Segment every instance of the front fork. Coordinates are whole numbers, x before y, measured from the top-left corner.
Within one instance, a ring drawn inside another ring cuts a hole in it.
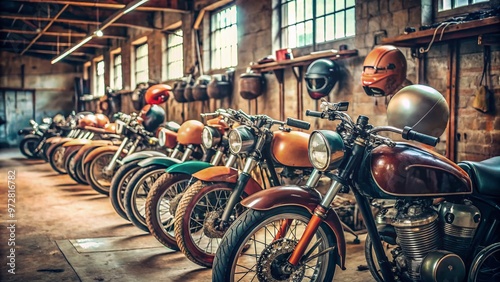
[[[122,142],[120,146],[114,155],[112,159],[108,165],[104,168],[104,173],[108,175],[112,175],[116,166],[117,161],[122,152],[127,144],[129,140],[129,138],[127,137],[125,137]]]

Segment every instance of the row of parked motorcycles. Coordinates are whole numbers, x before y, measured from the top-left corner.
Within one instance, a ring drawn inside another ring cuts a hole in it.
[[[73,114],[60,125],[51,124],[36,144],[26,146],[29,157],[38,156],[48,161],[57,173],[66,173],[76,182],[89,185],[97,192],[108,195],[116,213],[140,229],[150,233],[166,247],[183,252],[187,258],[199,265],[213,268],[212,281],[332,281],[337,267],[345,270],[346,252],[345,231],[355,235],[354,230],[366,228],[365,255],[368,267],[375,281],[487,281],[500,280],[500,156],[480,162],[462,162],[457,164],[427,148],[438,144],[438,138],[416,130],[409,124],[403,127],[371,125],[368,116],[361,115],[354,119],[347,113],[350,103],[321,100],[320,111],[307,111],[305,115],[335,122],[336,130],[315,129],[311,134],[303,132],[311,127],[308,122],[291,118],[284,121],[274,119],[266,115],[250,115],[241,110],[227,108],[201,114],[204,122],[189,120],[179,125],[173,122],[164,123],[164,110],[154,102],[146,105],[140,113],[117,113],[112,124],[106,116],[89,113]],[[427,86],[413,85],[401,89],[394,97],[416,96],[436,97],[437,91]],[[168,86],[156,85],[147,90],[158,97],[157,102],[165,101],[170,94]],[[399,142],[380,134],[384,132],[397,133],[401,138],[415,142]],[[412,117],[422,123],[426,116]]]

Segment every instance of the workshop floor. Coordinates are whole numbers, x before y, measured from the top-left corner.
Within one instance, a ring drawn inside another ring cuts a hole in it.
[[[28,160],[21,155],[17,149],[1,149],[0,154],[0,217],[1,221],[0,238],[0,281],[188,281],[211,281],[211,270],[200,267],[192,263],[181,253],[165,248],[151,236],[141,231],[117,215],[111,206],[107,197],[99,194],[87,186],[75,184],[68,175],[59,175],[51,169],[50,165],[40,160]],[[358,266],[365,266],[362,241],[360,245],[348,244],[347,255],[347,271],[341,271],[338,267],[335,281],[373,281],[368,270],[359,271]],[[15,170],[15,194],[8,194],[8,174],[12,175]],[[12,210],[8,210],[8,196],[15,197],[15,203],[10,201]],[[347,241],[352,242],[354,237],[346,234]],[[16,265],[8,265],[14,259]]]

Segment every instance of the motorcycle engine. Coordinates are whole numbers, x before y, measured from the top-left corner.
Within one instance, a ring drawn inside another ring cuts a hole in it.
[[[408,203],[398,202],[394,208],[395,212],[385,214],[383,222],[390,218],[390,223],[395,229],[397,236],[397,243],[400,247],[396,261],[399,269],[403,271],[409,280],[414,281],[462,281],[465,276],[466,270],[463,260],[470,245],[481,218],[479,210],[469,202],[454,203],[445,201],[441,204],[438,212],[427,201],[415,201]]]

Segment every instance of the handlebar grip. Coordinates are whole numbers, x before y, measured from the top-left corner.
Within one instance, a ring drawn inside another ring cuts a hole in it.
[[[428,135],[415,131],[410,127],[406,126],[403,130],[402,137],[407,140],[412,140],[425,144],[435,147],[439,141],[439,138]]]
[[[287,118],[286,124],[289,126],[290,126],[302,129],[307,130],[310,128],[310,123],[305,121],[300,120],[292,118]]]
[[[318,117],[321,118],[323,117],[323,113],[321,112],[309,110],[306,110],[306,116]]]

